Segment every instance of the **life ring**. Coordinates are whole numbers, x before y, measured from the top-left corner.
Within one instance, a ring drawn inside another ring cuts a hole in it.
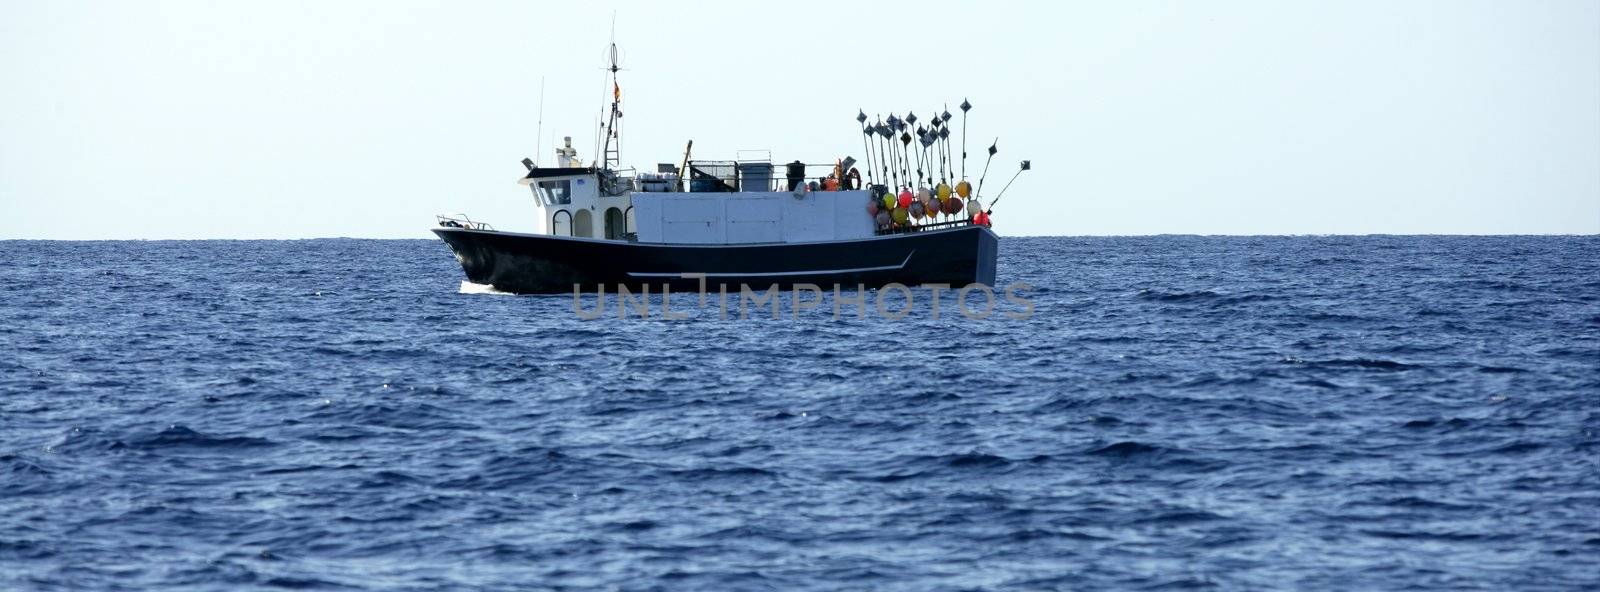
[[[858,169],[853,166],[849,171],[847,177],[848,185],[848,189],[853,190],[858,190],[862,188],[862,183],[861,176]]]

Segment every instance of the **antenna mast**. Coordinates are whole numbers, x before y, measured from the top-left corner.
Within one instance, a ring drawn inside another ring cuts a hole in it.
[[[541,76],[541,86],[538,121],[538,129],[536,136],[535,165],[537,166],[542,157],[542,142],[543,138],[542,129],[542,116],[544,104],[544,93],[545,79]]]
[[[615,39],[615,15],[612,26],[612,40],[609,46],[607,54],[610,64],[608,68],[611,74],[611,80],[613,84],[612,102],[608,122],[604,129],[604,143],[602,168],[613,170],[620,168],[620,137],[619,122],[622,115],[620,108],[620,88],[617,81],[617,73],[620,69],[619,64],[619,54]]]

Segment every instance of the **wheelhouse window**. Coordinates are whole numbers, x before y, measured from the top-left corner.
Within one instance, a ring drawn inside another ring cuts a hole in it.
[[[548,180],[537,182],[539,196],[544,205],[565,205],[571,203],[571,180]]]

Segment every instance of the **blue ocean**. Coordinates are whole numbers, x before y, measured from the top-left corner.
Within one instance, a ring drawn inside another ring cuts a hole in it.
[[[745,317],[579,319],[571,295],[508,296],[473,288],[444,244],[429,240],[0,242],[0,590],[84,590],[1580,590],[1600,588],[1600,237],[1163,237],[1002,239],[999,284],[1025,283],[1032,314],[974,319],[956,312],[950,292],[937,319],[922,288],[905,318],[832,314],[831,292],[817,309]]]

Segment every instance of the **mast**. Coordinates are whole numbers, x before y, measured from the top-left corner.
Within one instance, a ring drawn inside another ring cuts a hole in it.
[[[536,136],[535,165],[536,167],[542,158],[542,141],[543,137],[542,128],[542,118],[544,103],[544,95],[545,79],[541,76],[541,81],[538,122]]]
[[[605,138],[604,142],[602,168],[612,170],[620,169],[620,137],[619,122],[622,116],[620,109],[620,87],[617,80],[617,73],[620,69],[618,48],[614,40],[614,21],[612,39],[608,49],[609,67],[613,89],[611,106],[608,121],[603,130]]]

